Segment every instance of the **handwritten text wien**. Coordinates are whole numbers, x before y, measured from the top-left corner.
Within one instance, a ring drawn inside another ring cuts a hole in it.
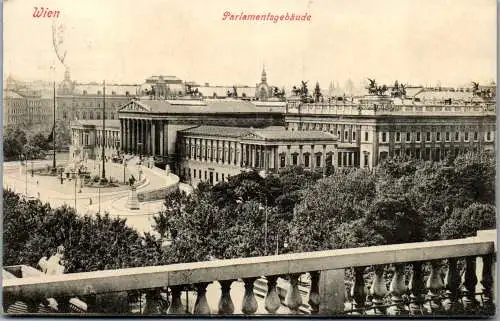
[[[34,8],[33,17],[36,18],[58,18],[60,14],[60,12],[56,10],[50,10],[49,8],[39,7],[41,8],[35,7]]]

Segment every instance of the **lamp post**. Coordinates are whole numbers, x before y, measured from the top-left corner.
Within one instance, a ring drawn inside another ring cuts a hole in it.
[[[100,215],[101,204],[101,200],[100,187],[98,187],[98,212]]]
[[[74,206],[76,212],[77,198],[77,185],[76,174],[76,170],[74,170],[73,173],[73,177],[75,181],[74,190]]]

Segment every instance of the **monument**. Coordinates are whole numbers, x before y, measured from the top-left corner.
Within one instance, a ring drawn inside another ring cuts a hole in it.
[[[131,188],[128,200],[127,199],[126,206],[131,210],[139,210],[140,208],[139,202],[138,200],[136,188],[135,183],[136,181],[133,175],[129,178],[129,184]]]

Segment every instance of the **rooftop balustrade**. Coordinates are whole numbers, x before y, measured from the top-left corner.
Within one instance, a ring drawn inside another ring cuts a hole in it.
[[[434,115],[438,116],[457,115],[475,115],[479,116],[486,115],[495,115],[496,110],[495,103],[488,104],[484,103],[478,104],[438,104],[434,103],[426,104],[421,103],[397,104],[384,102],[378,103],[342,102],[335,102],[331,103],[318,103],[291,105],[287,106],[287,114],[308,114],[331,115],[353,115],[364,116],[387,115]]]
[[[29,274],[22,278],[3,279],[3,306],[5,312],[12,313],[23,303],[28,313],[41,313],[55,300],[58,305],[51,311],[60,313],[123,314],[183,314],[188,313],[197,315],[241,313],[251,315],[261,310],[274,315],[285,305],[291,314],[346,315],[389,315],[393,316],[410,315],[491,315],[495,314],[494,295],[494,271],[496,230],[479,232],[477,237],[463,239],[390,245],[224,260],[79,273],[40,277]],[[210,306],[207,297],[207,286],[220,285],[218,304]],[[231,286],[243,282],[241,302],[233,302]],[[196,293],[195,304],[186,310],[183,293]],[[263,296],[264,309],[258,306],[256,295]],[[300,282],[300,275],[309,275],[307,282]]]

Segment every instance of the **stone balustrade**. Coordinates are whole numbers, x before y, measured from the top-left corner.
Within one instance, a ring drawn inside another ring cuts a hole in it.
[[[275,314],[283,304],[293,313],[301,314],[305,313],[336,316],[341,315],[470,315],[491,315],[495,313],[494,298],[494,271],[496,231],[465,239],[368,247],[213,261],[69,274],[54,276],[7,279],[3,281],[3,307],[7,314],[15,303],[24,302],[29,312],[37,313],[49,298],[54,298],[58,303],[57,311],[65,313],[73,312],[68,302],[77,298],[86,304],[85,313],[131,314],[186,314],[207,315],[215,312],[222,315],[237,313],[235,306],[241,306],[241,313],[250,315],[256,313],[259,308],[254,286],[265,284],[267,289],[263,304],[268,314]],[[207,286],[216,281],[220,286],[218,306],[209,306],[207,298]],[[241,305],[234,302],[231,296],[231,287],[236,280],[242,280],[244,287]],[[184,305],[186,301],[183,295],[186,290],[196,294],[194,305],[188,312]],[[304,283],[299,282],[300,275],[307,275],[308,297],[304,298]],[[277,285],[287,279],[285,291]]]
[[[290,106],[286,109],[288,114],[310,114],[339,115],[361,115],[365,116],[384,115],[417,115],[421,114],[452,115],[458,115],[462,114],[473,115],[495,115],[496,109],[494,104],[482,104],[478,105],[470,104],[455,104],[451,105],[441,104],[397,104],[347,102],[343,103],[320,103],[302,104],[294,106]]]

